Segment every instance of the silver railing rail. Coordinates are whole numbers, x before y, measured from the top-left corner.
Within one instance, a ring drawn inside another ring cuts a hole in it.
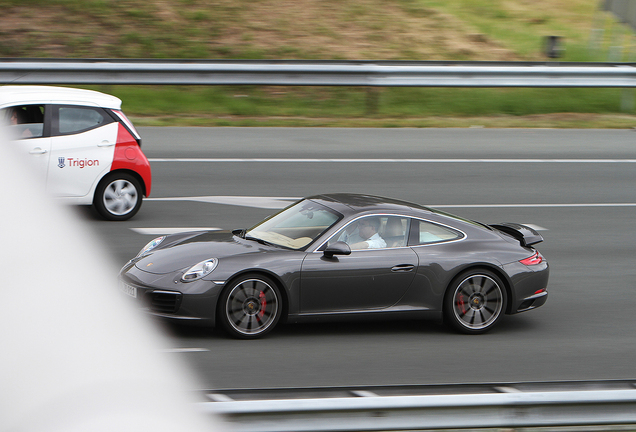
[[[599,426],[594,430],[619,430],[617,426],[636,425],[636,390],[633,382],[625,381],[601,382],[541,383],[484,385],[377,387],[302,389],[223,391],[212,392],[207,395],[212,402],[202,402],[199,407],[205,412],[220,416],[229,421],[234,432],[290,432],[389,431],[453,429],[505,428]]]
[[[98,60],[38,59],[0,59],[0,84],[45,84],[86,85],[104,84],[137,85],[275,85],[308,86],[375,86],[379,87],[400,86],[432,87],[636,87],[636,63],[561,63],[499,62],[440,62],[340,61],[179,61],[102,59]]]

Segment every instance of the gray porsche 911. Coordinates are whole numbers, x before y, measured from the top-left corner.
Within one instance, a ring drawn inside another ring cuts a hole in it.
[[[250,228],[231,231],[201,231],[162,236],[151,241],[120,271],[120,288],[135,299],[151,314],[179,322],[222,327],[236,338],[258,338],[271,331],[277,323],[332,318],[376,316],[442,319],[459,332],[478,334],[490,330],[503,316],[537,308],[546,302],[549,268],[546,260],[533,246],[544,238],[529,226],[513,223],[486,225],[416,204],[381,197],[351,194],[328,194],[302,199]]]

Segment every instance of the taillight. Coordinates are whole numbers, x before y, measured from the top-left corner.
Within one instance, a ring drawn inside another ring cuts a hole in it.
[[[521,263],[527,266],[537,265],[538,264],[542,263],[543,259],[543,258],[539,253],[537,250],[533,255],[529,257],[519,261]]]
[[[126,127],[134,137],[140,145],[141,138],[139,134],[132,123],[125,115],[121,110],[117,110],[113,109],[111,111],[124,123]]]

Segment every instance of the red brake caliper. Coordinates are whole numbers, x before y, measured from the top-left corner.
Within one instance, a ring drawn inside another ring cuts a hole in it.
[[[462,294],[460,294],[457,301],[457,305],[463,314],[465,314],[467,310],[466,307],[466,305],[464,299],[464,295]]]
[[[261,305],[261,309],[259,313],[259,317],[263,317],[265,312],[265,309],[267,305],[267,303],[264,292],[262,290],[259,295],[260,305]]]

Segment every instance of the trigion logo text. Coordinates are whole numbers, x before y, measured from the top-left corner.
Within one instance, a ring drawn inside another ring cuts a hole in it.
[[[99,160],[95,159],[88,159],[70,158],[58,157],[58,167],[63,168],[67,165],[70,167],[77,167],[81,168],[88,167],[99,166]],[[66,160],[66,164],[65,163]]]

